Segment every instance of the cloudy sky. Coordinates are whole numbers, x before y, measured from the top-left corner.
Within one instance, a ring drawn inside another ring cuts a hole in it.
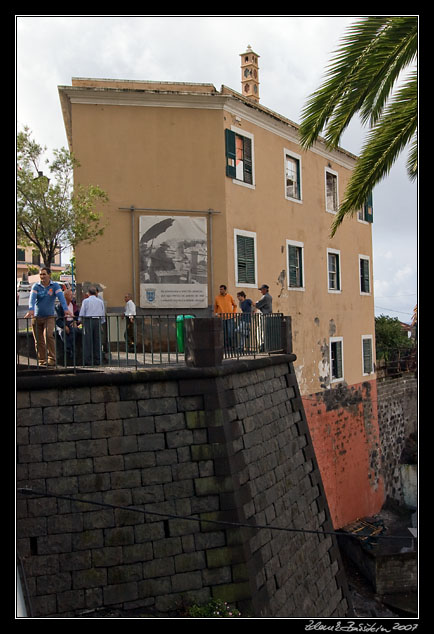
[[[57,87],[71,84],[71,77],[90,77],[209,83],[219,89],[223,84],[240,92],[240,56],[249,44],[260,57],[260,97],[263,105],[299,124],[306,99],[321,83],[325,69],[347,28],[359,16],[55,16],[16,15],[16,115],[18,132],[27,124],[36,140],[50,149],[67,146]],[[374,223],[373,227],[375,302],[376,315],[385,314],[409,323],[417,298],[417,184],[410,182],[405,172],[406,150],[386,178],[374,191]],[[341,146],[356,154],[360,151],[366,130],[355,120],[343,136]]]

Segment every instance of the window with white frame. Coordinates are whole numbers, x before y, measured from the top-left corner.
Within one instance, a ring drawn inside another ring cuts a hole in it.
[[[359,255],[359,266],[360,288],[360,294],[371,294],[370,268],[370,260],[369,256]]]
[[[329,168],[325,168],[325,183],[326,205],[326,211],[333,213],[337,213],[338,209],[338,173],[334,171]]]
[[[288,279],[288,289],[304,290],[304,244],[298,241],[286,240],[287,247]]]
[[[338,293],[341,292],[341,278],[340,255],[340,251],[332,249],[327,249],[327,266],[328,284],[328,288],[329,292],[334,292]]]
[[[373,347],[373,335],[362,335],[362,371],[364,376],[374,373]]]
[[[256,242],[256,233],[253,232],[234,229],[235,272],[236,286],[257,287],[257,265]]]
[[[250,186],[254,185],[253,135],[246,132],[235,131],[231,129],[225,129],[226,172],[226,175],[232,178],[236,182],[242,183]]]
[[[333,382],[342,381],[344,378],[343,346],[343,337],[334,337],[330,339],[330,381]]]
[[[291,151],[284,149],[285,165],[285,196],[287,199],[294,200],[301,203],[301,157]]]

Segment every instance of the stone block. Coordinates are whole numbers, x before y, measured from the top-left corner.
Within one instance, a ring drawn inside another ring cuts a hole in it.
[[[16,415],[16,422],[17,426],[21,426],[40,425],[43,423],[42,412],[42,408],[30,408],[28,409],[23,409],[17,410]]]
[[[123,555],[123,563],[127,564],[152,560],[153,558],[153,549],[151,543],[142,543],[136,544],[122,546]]]
[[[73,389],[59,389],[59,405],[71,405],[89,403],[91,400],[90,396],[91,392],[91,387],[77,387]]]
[[[91,423],[91,435],[93,439],[104,438],[109,438],[123,435],[123,424],[122,420],[105,420],[101,421],[95,421]],[[87,438],[84,435],[83,438]]]
[[[166,440],[168,448],[176,448],[186,446],[190,446],[193,441],[193,436],[191,430],[180,430],[166,433]]]
[[[137,403],[134,399],[130,401],[121,401],[106,403],[106,414],[107,420],[116,419],[123,419],[136,418],[138,414]]]
[[[74,420],[76,422],[86,422],[90,421],[103,420],[105,417],[105,403],[97,403],[93,404],[87,403],[89,404],[75,405],[73,406]]]
[[[177,405],[175,397],[166,397],[162,398],[157,398],[145,400],[140,400],[137,402],[138,408],[138,415],[143,416],[171,414],[177,413]]]
[[[96,457],[106,456],[108,452],[108,447],[106,439],[90,439],[88,440],[81,440],[76,442],[77,458]]]
[[[136,600],[139,598],[137,581],[125,583],[105,586],[103,589],[104,605],[116,604],[119,603]]]
[[[61,406],[57,407],[48,407],[44,408],[43,413],[44,424],[55,424],[72,423],[74,420],[74,414],[72,406]]]
[[[125,435],[142,434],[153,434],[155,431],[155,424],[153,416],[145,416],[141,417],[126,419],[123,422],[123,427]]]
[[[108,439],[108,451],[110,455],[124,454],[129,453],[137,452],[138,448],[137,439],[135,435],[128,435],[130,436],[118,437]]]
[[[117,566],[110,566],[107,571],[108,575],[108,584],[112,585],[130,582],[134,581],[138,581],[142,579],[142,567],[140,563],[134,563],[130,564]]]
[[[97,588],[101,586],[105,586],[107,583],[107,570],[104,568],[90,568],[87,570],[77,570],[72,573],[73,585],[74,589],[87,588]]]
[[[111,455],[109,456],[94,457],[93,462],[94,468],[95,473],[117,471],[124,469],[124,455]]]

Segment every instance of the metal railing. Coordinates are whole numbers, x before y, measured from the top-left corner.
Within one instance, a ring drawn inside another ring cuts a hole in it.
[[[281,352],[283,347],[282,340],[282,319],[283,315],[279,313],[268,314],[256,313],[236,313],[234,314],[225,314],[221,315],[223,323],[224,355],[225,359],[263,355]]]
[[[65,319],[53,319],[48,325],[48,342],[43,327],[37,328],[33,318],[19,318],[17,326],[17,364],[20,370],[49,366],[60,368],[104,367],[109,368],[180,364],[185,364],[184,328],[186,319],[193,318],[193,315],[139,315],[131,322],[120,313],[108,314],[103,318],[84,318],[82,323],[75,320],[73,325]],[[281,322],[282,314],[263,315],[259,313],[249,314],[238,313],[222,316],[223,338],[223,359],[230,359],[271,354],[282,351]]]

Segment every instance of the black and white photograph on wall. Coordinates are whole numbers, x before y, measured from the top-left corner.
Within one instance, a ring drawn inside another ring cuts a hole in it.
[[[203,308],[208,306],[207,277],[207,221],[205,217],[174,216],[141,216],[139,223],[140,290],[140,306],[144,308]]]

